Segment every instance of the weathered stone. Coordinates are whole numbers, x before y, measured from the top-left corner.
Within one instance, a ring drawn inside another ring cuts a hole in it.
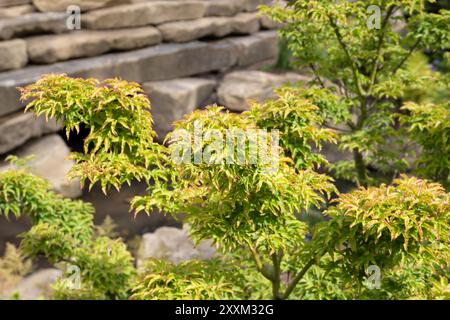
[[[218,88],[218,99],[220,104],[234,111],[244,111],[248,109],[248,100],[251,99],[261,102],[275,97],[273,91],[276,88],[286,83],[294,83],[300,81],[306,81],[311,79],[294,73],[289,73],[281,75],[258,71],[237,71],[226,75],[223,81]]]
[[[23,4],[25,5],[21,5],[10,7],[0,8],[0,18],[12,18],[20,16],[27,14],[33,13],[35,10],[33,6],[28,4]]]
[[[57,269],[52,269],[42,269],[28,276],[23,279],[13,288],[9,290],[5,295],[6,297],[10,297],[18,293],[19,300],[34,300],[41,299],[50,298],[51,294],[51,286],[56,280],[62,276],[62,271]]]
[[[263,15],[263,16],[260,17],[260,24],[263,29],[268,29],[270,30],[279,29],[283,27],[283,24],[278,22],[273,21],[273,20],[268,17]]]
[[[0,154],[3,154],[21,145],[32,138],[39,137],[45,134],[57,132],[61,129],[61,126],[51,119],[47,122],[44,116],[36,118],[36,116],[29,112],[26,113],[20,112],[15,114],[1,118],[0,119]]]
[[[61,33],[69,31],[66,25],[67,13],[33,13],[13,18],[15,19],[4,19],[0,20],[0,39],[5,40],[26,35],[42,33]]]
[[[24,67],[27,63],[27,52],[26,45],[25,41],[19,39],[13,40],[0,42],[0,71],[8,70],[13,69],[18,69]]]
[[[206,4],[201,1],[165,2],[161,1],[147,2],[101,9],[89,12],[83,16],[82,22],[88,29],[114,29],[128,27],[149,25],[150,24],[160,24],[166,22],[184,20],[197,19],[203,16],[206,11]]]
[[[186,42],[205,37],[207,36],[222,37],[232,33],[239,34],[249,34],[257,32],[259,29],[259,17],[253,13],[243,13],[233,17],[210,17],[189,21],[170,22],[158,26],[163,36],[164,41],[169,42]]]
[[[195,78],[185,78],[172,80],[143,83],[143,88],[150,98],[152,107],[152,113],[154,120],[155,129],[158,134],[159,141],[163,141],[165,137],[172,129],[172,123],[180,119],[186,114],[190,113],[199,107],[203,107],[210,98],[212,94],[216,84],[214,80]]]
[[[138,266],[142,266],[145,260],[146,259],[151,258],[166,259],[172,262],[177,263],[193,259],[209,259],[213,257],[216,251],[212,245],[212,241],[208,240],[202,241],[196,247],[189,237],[186,229],[180,229],[169,227],[163,227],[158,229],[153,233],[148,233],[143,235],[141,244],[138,253]]]
[[[82,77],[93,77],[101,79],[116,77],[120,77],[126,80],[141,82],[164,80],[186,77],[217,71],[223,71],[236,66],[245,66],[276,57],[278,48],[276,32],[272,31],[258,32],[252,36],[233,38],[212,42],[204,42],[196,41],[184,44],[165,44],[128,52],[107,54],[99,57],[87,58],[57,63],[46,66],[32,66],[19,70],[0,73],[0,116],[19,110],[22,106],[19,102],[19,95],[16,88],[35,82],[44,74],[53,73],[65,73],[71,76]]]
[[[268,60],[278,56],[278,34],[274,31],[266,31],[264,32],[260,32],[251,37],[243,37],[229,38],[228,40],[238,47],[238,66],[248,66],[256,63],[262,61]]]
[[[232,25],[230,22],[229,18],[221,17],[207,17],[205,18],[189,21],[170,22],[158,26],[165,42],[186,42],[201,38],[208,36],[217,36],[218,33],[223,36],[232,32]]]
[[[2,0],[0,3],[0,7],[7,7],[20,5],[27,4],[31,3],[32,0]]]
[[[161,34],[156,28],[149,26],[147,27],[120,30],[88,31],[80,31],[71,33],[66,35],[46,36],[38,36],[26,39],[27,42],[28,54],[30,61],[38,63],[49,63],[83,57],[96,56],[114,50],[127,50],[136,49],[156,44],[161,42]]]
[[[241,0],[208,0],[207,5],[206,16],[233,16],[237,14],[237,13],[241,11]]]
[[[86,11],[100,8],[108,6],[127,4],[133,3],[133,0],[56,0],[33,0],[33,4],[39,11],[46,12],[51,12],[66,11],[67,7],[74,5],[78,6],[82,11]]]
[[[250,34],[254,33],[258,31],[260,26],[259,20],[260,20],[258,14],[254,13],[242,13],[232,18],[233,28],[233,33],[242,34]]]
[[[75,179],[71,181],[67,180],[66,176],[74,164],[74,160],[69,160],[70,150],[60,136],[53,134],[39,139],[30,141],[13,153],[22,158],[33,155],[35,157],[27,163],[31,172],[49,181],[53,187],[54,190],[65,197],[74,198],[81,196],[82,192],[79,180]],[[6,170],[12,167],[8,164],[0,168],[0,170]]]
[[[268,5],[272,3],[272,0],[239,0],[241,1],[241,5],[243,10],[249,12],[257,11],[259,6],[262,5]]]

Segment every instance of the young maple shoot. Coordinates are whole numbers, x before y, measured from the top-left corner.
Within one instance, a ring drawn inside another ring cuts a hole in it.
[[[313,103],[319,106],[339,106],[329,118],[328,124],[338,127],[340,134],[340,148],[353,152],[353,162],[338,162],[333,167],[337,175],[354,181],[361,185],[366,185],[376,182],[368,169],[370,167],[383,171],[390,177],[406,170],[408,165],[402,159],[403,141],[396,118],[411,88],[429,90],[429,83],[438,81],[441,76],[438,72],[422,74],[407,64],[416,53],[425,49],[429,52],[448,50],[450,46],[450,32],[448,25],[450,14],[449,10],[441,10],[439,14],[426,12],[424,4],[436,1],[410,0],[378,0],[369,2],[358,1],[310,0],[312,1],[290,1],[286,7],[278,6],[263,6],[261,10],[272,19],[285,25],[281,32],[294,56],[296,67],[309,68],[315,77],[312,90],[305,90],[305,95],[310,96]],[[382,14],[379,21],[379,27],[374,27],[369,23],[374,12],[368,9],[369,5],[378,7]],[[340,102],[333,98],[321,93],[319,89],[327,90],[326,87],[331,87]]]

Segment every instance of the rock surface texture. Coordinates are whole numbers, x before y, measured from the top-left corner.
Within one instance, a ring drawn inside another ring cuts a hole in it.
[[[237,71],[228,74],[218,88],[218,99],[219,103],[234,111],[244,111],[248,109],[248,100],[254,100],[261,102],[275,97],[273,90],[274,88],[282,86],[284,84],[295,83],[301,81],[307,81],[311,79],[294,73],[288,73],[280,75],[257,71]]]
[[[57,269],[52,268],[48,268],[39,270],[24,278],[13,288],[9,290],[3,294],[4,298],[8,299],[9,297],[17,295],[20,300],[35,300],[49,298],[51,295],[51,286],[56,280],[62,276],[62,271]]]
[[[169,227],[163,227],[158,229],[153,233],[144,234],[138,251],[138,266],[142,266],[144,261],[149,258],[166,259],[172,262],[177,263],[192,259],[211,259],[217,251],[212,246],[212,242],[207,240],[202,241],[198,245],[194,245],[193,241],[189,238],[187,228],[180,229]]]
[[[33,156],[32,160],[28,161],[27,165],[32,173],[44,178],[51,183],[55,191],[61,194],[65,197],[74,198],[80,197],[82,192],[79,180],[68,181],[66,176],[74,164],[73,160],[68,159],[70,151],[66,144],[60,136],[53,134],[40,139],[30,141],[13,153],[22,158]],[[8,164],[0,165],[0,170],[6,170],[12,167]]]

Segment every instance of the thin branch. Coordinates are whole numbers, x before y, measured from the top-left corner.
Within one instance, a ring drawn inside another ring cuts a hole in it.
[[[370,79],[370,86],[368,90],[370,92],[372,87],[375,83],[380,61],[382,56],[382,50],[384,41],[386,34],[386,28],[391,17],[395,12],[396,8],[395,6],[392,6],[388,11],[385,18],[382,23],[381,30],[381,35],[380,35],[378,43],[376,53],[377,51],[376,57],[372,71]]]
[[[309,67],[312,71],[315,77],[318,81],[322,88],[324,89],[326,88],[325,85],[320,76],[317,72],[317,71],[315,67],[311,62],[309,65]]]
[[[281,264],[282,254],[280,253],[281,254],[274,253],[272,256],[272,261],[274,269],[274,273],[273,277],[274,279],[272,282],[273,298],[276,299],[282,299],[282,296],[280,296],[280,287],[281,279],[280,281],[281,271]]]
[[[351,133],[351,131],[343,129],[344,128],[338,128],[328,124],[329,123],[324,123],[324,125],[326,128],[338,131],[345,133]]]
[[[258,271],[259,271],[264,277],[272,282],[275,280],[273,274],[270,273],[265,266],[262,261],[257,251],[257,249],[250,245],[249,246],[250,250],[255,261],[257,266]]]
[[[413,46],[412,46],[408,52],[405,56],[394,69],[393,74],[395,74],[404,64],[409,58],[415,50],[419,45],[421,41],[420,37],[419,39],[417,39]]]
[[[303,277],[310,268],[314,265],[315,261],[314,257],[313,259],[310,260],[302,269],[293,279],[287,288],[284,294],[283,295],[283,299],[287,299],[294,289],[298,283]]]
[[[343,37],[336,23],[330,15],[328,14],[327,16],[335,34],[338,41],[338,42],[343,50],[350,64],[355,82],[357,91],[359,97],[363,102],[364,96],[365,94],[360,82],[358,75],[358,71],[354,61],[350,54],[349,50],[343,39]]]

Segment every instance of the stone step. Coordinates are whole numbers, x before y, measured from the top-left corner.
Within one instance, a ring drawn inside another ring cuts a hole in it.
[[[0,71],[8,70],[13,69],[19,69],[25,66],[28,60],[27,57],[26,42],[20,39],[13,40],[0,42]]]
[[[232,17],[209,17],[188,21],[170,22],[158,26],[158,28],[161,32],[165,42],[186,42],[209,36],[219,37],[223,37],[230,34],[251,34],[257,32],[260,26],[259,22],[260,18],[256,13],[242,13]]]
[[[143,89],[149,97],[151,102],[153,119],[154,119],[154,128],[158,135],[158,141],[163,142],[165,137],[172,129],[173,122],[181,119],[184,115],[188,114],[198,108],[206,105],[210,100],[216,85],[216,80],[197,78],[182,78],[182,79],[148,82],[143,84]]]
[[[238,48],[239,55],[238,56],[237,67],[245,67],[276,58],[278,55],[278,37],[276,31],[263,31],[252,36],[227,38],[231,43]]]
[[[209,0],[211,1],[207,1],[207,5],[206,16],[233,16],[242,11],[243,7],[242,5],[243,1],[241,0]]]
[[[218,88],[218,100],[219,104],[224,106],[233,111],[241,112],[249,109],[248,100],[254,100],[258,102],[263,102],[266,100],[275,98],[274,89],[288,83],[296,83],[300,81],[310,81],[311,79],[305,76],[299,75],[295,73],[288,73],[279,75],[260,71],[238,71],[232,72],[225,76],[225,77]]]
[[[9,7],[0,7],[0,18],[12,18],[35,12],[35,7],[29,4],[23,4],[25,5],[20,5]]]
[[[31,37],[26,39],[29,61],[37,63],[43,63],[47,64],[77,58],[95,56],[103,54],[110,51],[123,51],[142,48],[160,43],[162,38],[160,32],[154,27],[149,26],[145,27],[115,30],[87,31],[82,30],[67,34],[61,35],[48,35]]]
[[[28,142],[13,153],[20,158],[25,158],[29,156],[34,156],[32,160],[27,161],[27,165],[32,173],[49,181],[55,191],[59,193],[65,197],[74,198],[81,196],[82,192],[80,185],[80,180],[76,179],[69,181],[66,177],[75,162],[69,159],[69,156],[71,151],[62,138],[56,134],[51,134],[39,139],[35,139]],[[7,163],[0,164],[0,171],[4,171],[15,167]]]
[[[45,117],[37,117],[31,112],[24,113],[20,111],[11,115],[2,117],[0,119],[0,154],[4,154],[18,147],[30,139],[42,136],[42,135],[59,131],[62,128],[51,118],[47,123]]]
[[[0,7],[5,7],[21,5],[31,3],[32,0],[2,0],[0,3]]]
[[[206,12],[207,5],[202,1],[186,1],[180,2],[162,1],[146,2],[128,5],[110,7],[88,12],[82,16],[82,24],[89,29],[112,29],[151,25],[155,25],[167,22],[174,21],[197,19],[203,17]]]
[[[0,19],[0,40],[6,40],[26,35],[48,33],[61,33],[68,32],[69,30],[66,25],[67,15],[66,13],[57,13],[53,12],[51,13],[33,13],[13,18],[13,19]]]
[[[124,79],[141,83],[151,81],[166,80],[192,76],[215,71],[221,71],[236,67],[243,67],[277,57],[278,48],[278,38],[275,31],[263,31],[250,36],[228,38],[220,41],[208,42],[197,41],[184,44],[163,44],[147,48],[121,53],[113,53],[91,58],[86,58],[42,66],[30,66],[19,70],[0,73],[0,116],[15,112],[23,107],[19,102],[19,94],[16,88],[35,82],[44,74],[53,73],[63,73],[79,77],[93,77],[101,79],[116,77],[120,77]]]
[[[243,11],[252,12],[257,11],[259,6],[262,5],[267,5],[272,4],[273,0],[239,0],[241,1],[242,9]]]
[[[39,11],[44,12],[59,12],[66,11],[67,7],[74,5],[79,7],[83,11],[87,11],[104,7],[109,6],[128,4],[135,2],[134,0],[33,0],[33,4]]]

